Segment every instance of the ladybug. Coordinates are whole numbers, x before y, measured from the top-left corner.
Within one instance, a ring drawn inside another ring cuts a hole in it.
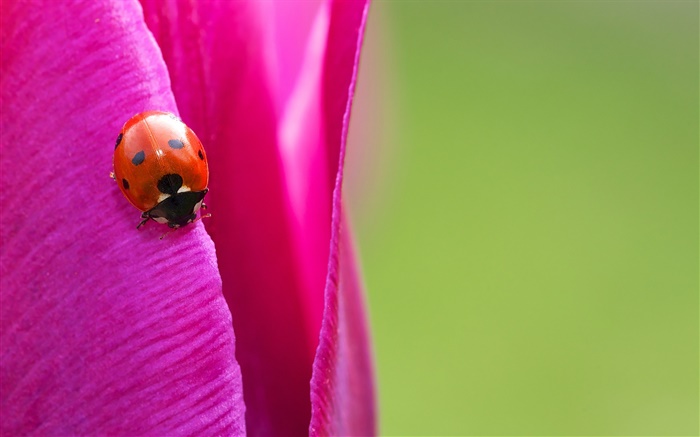
[[[135,115],[125,123],[116,140],[113,159],[114,171],[111,176],[117,182],[122,193],[135,207],[142,211],[142,221],[137,225],[137,229],[150,220],[165,224],[174,229],[196,221],[198,210],[206,208],[203,200],[208,191],[209,173],[207,159],[203,146],[193,131],[172,113],[157,111],[147,111]]]

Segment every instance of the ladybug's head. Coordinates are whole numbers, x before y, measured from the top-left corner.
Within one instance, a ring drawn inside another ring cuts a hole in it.
[[[158,189],[166,197],[154,207],[144,213],[144,217],[149,217],[160,223],[167,223],[171,228],[175,228],[183,226],[196,220],[196,213],[201,207],[204,198],[208,191],[207,187],[201,191],[193,192],[182,186],[182,176],[175,174],[169,174],[162,177],[158,183]]]

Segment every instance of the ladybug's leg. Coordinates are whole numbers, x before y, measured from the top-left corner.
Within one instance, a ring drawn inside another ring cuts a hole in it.
[[[197,218],[191,221],[191,223],[194,223],[205,218],[208,218],[212,216],[212,214],[208,213],[206,214],[199,214],[201,215]]]
[[[172,228],[167,232],[161,235],[159,239],[162,240],[163,240],[165,236],[177,230],[177,228]]]
[[[137,225],[137,229],[138,229],[147,222],[150,218],[150,216],[145,212],[141,214],[142,221]]]
[[[177,231],[177,230],[181,226],[170,223],[168,225],[170,228],[170,230],[160,236],[160,240],[161,240],[167,235],[173,232]]]
[[[204,203],[202,202],[201,206],[201,210],[202,208],[203,210],[208,208],[208,206]]]

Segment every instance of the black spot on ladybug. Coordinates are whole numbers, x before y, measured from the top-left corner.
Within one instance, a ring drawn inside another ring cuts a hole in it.
[[[125,179],[123,179],[122,182],[124,189],[128,190],[130,186],[129,185],[128,181]]]
[[[116,151],[116,149],[121,142],[121,141],[123,137],[123,133],[119,133],[119,134],[116,140],[115,149]]]
[[[168,141],[169,146],[174,149],[180,149],[184,147],[184,146],[183,142],[178,139],[173,139]]]
[[[202,151],[201,148],[198,152],[198,155],[201,160],[204,160],[204,156]]]
[[[139,151],[132,159],[132,163],[135,165],[139,165],[144,162],[145,158],[145,154],[144,151]]]
[[[167,174],[158,181],[157,186],[160,192],[166,194],[175,195],[181,187],[183,183],[183,179],[180,175],[176,174]]]

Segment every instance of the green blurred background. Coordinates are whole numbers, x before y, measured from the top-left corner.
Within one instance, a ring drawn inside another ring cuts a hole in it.
[[[378,380],[381,434],[386,435],[699,435],[698,157],[698,1],[643,1],[525,2],[495,1],[374,1],[370,12],[347,159],[346,193],[361,256],[370,307]]]

